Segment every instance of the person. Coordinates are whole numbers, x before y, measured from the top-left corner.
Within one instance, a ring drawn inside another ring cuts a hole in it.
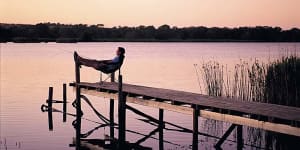
[[[124,58],[125,58],[125,48],[119,46],[116,52],[116,56],[111,60],[96,60],[84,58],[78,55],[78,54],[75,50],[74,55],[74,60],[79,66],[83,65],[89,67],[91,67],[102,72],[106,73],[106,74],[115,72],[117,70],[122,66]]]

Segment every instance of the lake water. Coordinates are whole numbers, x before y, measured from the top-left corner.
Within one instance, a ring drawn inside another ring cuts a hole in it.
[[[76,50],[81,55],[85,57],[99,59],[108,59],[113,57],[118,46],[126,47],[126,58],[122,69],[123,81],[127,83],[186,91],[200,93],[195,69],[193,64],[199,64],[213,60],[227,65],[231,68],[242,60],[251,61],[257,59],[263,62],[268,62],[287,54],[291,52],[300,52],[300,43],[121,43],[109,42],[107,43],[76,43],[72,44],[42,43],[27,44],[5,43],[0,43],[1,61],[0,129],[0,149],[13,149],[36,150],[43,149],[47,150],[56,149],[67,150],[75,147],[68,147],[76,133],[71,123],[75,118],[68,116],[66,124],[62,122],[62,113],[54,113],[53,117],[54,121],[54,131],[48,131],[48,119],[47,113],[41,113],[40,106],[47,100],[49,86],[54,87],[54,99],[62,99],[62,84],[71,82],[75,80],[73,56],[73,51]],[[192,134],[165,130],[163,138],[171,143],[164,143],[165,149],[189,149],[192,142]],[[127,110],[128,118],[126,124],[127,128],[146,135],[156,128],[139,120],[141,117]],[[166,111],[164,118],[166,121],[174,123],[184,127],[192,129],[192,116]],[[214,130],[207,127],[211,126],[206,119],[200,118],[199,125],[200,132],[208,133],[212,135],[220,137],[225,132],[228,127],[226,123]],[[103,99],[98,97],[88,96],[91,100],[94,106],[104,115],[108,117],[109,109],[109,101]],[[99,81],[99,72],[92,69],[83,67],[82,72],[82,81],[86,81],[95,82]],[[217,140],[209,137],[199,136],[199,148],[204,149],[212,149]],[[154,117],[158,117],[158,109],[134,105],[130,105]],[[84,117],[100,122],[85,102],[83,105]],[[109,134],[109,128],[100,128],[91,135],[91,138],[103,138],[105,134]],[[149,139],[140,144],[158,150],[158,141],[154,139]],[[87,121],[82,121],[82,132],[86,132],[97,126],[97,124]],[[127,140],[131,142],[135,142],[144,137],[133,133],[126,133]],[[222,148],[227,149],[235,149],[237,143],[230,141],[226,141]],[[76,98],[72,87],[68,87],[68,101],[71,102]],[[254,149],[253,142],[248,139],[246,134],[244,138],[246,144],[244,149]],[[75,113],[75,109],[68,102],[68,112]],[[55,108],[62,109],[62,104],[53,104]],[[115,116],[117,117],[117,103],[115,106]],[[230,136],[229,140],[234,140],[234,136]],[[152,137],[158,137],[157,133]]]

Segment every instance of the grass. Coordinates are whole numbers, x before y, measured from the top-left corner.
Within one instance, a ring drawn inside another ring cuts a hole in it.
[[[205,94],[212,96],[217,96],[230,97],[246,101],[250,101],[270,103],[298,107],[300,107],[300,100],[299,102],[300,94],[300,58],[295,55],[291,55],[289,56],[285,56],[280,59],[275,61],[268,64],[263,63],[256,60],[250,64],[247,62],[241,60],[240,63],[235,65],[232,75],[230,71],[228,71],[227,66],[221,65],[217,62],[211,61],[202,64],[202,66],[200,70],[204,84],[205,90]]]
[[[285,56],[275,61],[266,64],[255,60],[251,63],[242,60],[234,66],[234,70],[232,72],[227,69],[227,66],[221,65],[215,61],[211,61],[202,64],[200,70],[204,85],[205,90],[205,94],[212,96],[219,96],[233,98],[245,101],[249,101],[269,103],[296,107],[300,107],[300,57],[295,54]],[[247,139],[253,144],[260,147],[263,145],[267,148],[274,149],[287,149],[298,144],[294,142],[300,139],[298,138],[272,132],[267,132],[259,129],[247,128],[248,134]],[[220,130],[223,123],[209,120],[205,124],[212,130]],[[213,123],[215,123],[215,127],[211,127]]]
[[[277,104],[291,106],[300,107],[300,99],[299,101],[300,95],[300,58],[295,56],[291,56],[289,57],[283,57],[275,62],[268,66],[266,77],[265,90],[264,88],[265,99],[266,99],[268,103],[272,103]]]

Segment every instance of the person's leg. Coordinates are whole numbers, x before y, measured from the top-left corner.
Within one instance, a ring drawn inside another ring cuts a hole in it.
[[[89,67],[93,67],[95,69],[99,70],[99,68],[101,68],[105,66],[106,64],[102,61],[95,60],[83,58],[78,55],[77,52],[74,52],[74,57],[75,61],[81,65],[83,65]]]

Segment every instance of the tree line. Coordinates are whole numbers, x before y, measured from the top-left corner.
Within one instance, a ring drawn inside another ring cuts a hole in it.
[[[260,26],[252,27],[242,27],[232,28],[222,27],[224,28],[216,27],[206,27],[202,26],[196,27],[172,27],[168,25],[163,25],[158,27],[150,26],[145,26],[131,27],[123,26],[108,28],[102,24],[94,25],[76,24],[72,25],[55,23],[40,23],[35,25],[23,24],[0,24],[0,42],[88,42],[123,41],[143,41],[147,42],[156,41],[188,41],[192,42],[211,41],[219,41],[228,42],[232,41],[251,42],[300,42],[300,29],[294,28],[288,30],[284,30],[279,27]]]

